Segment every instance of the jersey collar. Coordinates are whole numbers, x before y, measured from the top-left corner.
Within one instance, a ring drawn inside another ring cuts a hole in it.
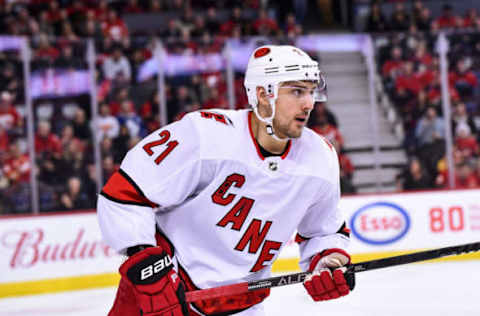
[[[251,122],[251,118],[253,114],[253,111],[248,111],[248,119],[247,117],[248,122],[249,134],[250,132],[251,139],[255,147],[257,153],[261,160],[264,160],[265,158],[262,154],[260,150],[259,146],[254,136]],[[291,140],[289,139],[287,143],[287,147],[283,154],[279,157],[281,157],[281,159],[285,159],[290,151],[291,147]]]

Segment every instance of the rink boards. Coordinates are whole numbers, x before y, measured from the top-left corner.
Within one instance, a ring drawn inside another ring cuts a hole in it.
[[[110,286],[115,285],[118,281],[119,277],[116,271],[123,259],[102,242],[95,212],[91,212],[0,218],[0,297]],[[349,251],[353,254],[353,261],[357,262],[419,250],[466,243],[480,240],[480,190],[457,190],[453,191],[437,191],[397,194],[363,195],[342,198],[340,208],[347,220],[347,226],[351,229],[352,241]],[[291,240],[285,245],[273,266],[275,272],[298,270],[298,246]],[[480,259],[479,253],[449,257],[445,260]]]

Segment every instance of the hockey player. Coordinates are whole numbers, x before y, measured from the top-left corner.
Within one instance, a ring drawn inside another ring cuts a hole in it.
[[[338,159],[334,148],[324,139],[305,127],[315,101],[326,101],[326,84],[317,63],[295,46],[270,46],[257,48],[249,59],[245,79],[245,87],[252,110],[228,111],[199,111],[188,114],[181,120],[163,127],[145,138],[127,153],[119,170],[106,183],[98,200],[98,217],[104,240],[117,251],[130,257],[120,266],[121,280],[110,316],[169,315],[263,315],[262,301],[269,295],[269,290],[260,290],[219,299],[186,303],[184,291],[213,287],[264,278],[270,275],[272,263],[295,232],[300,251],[302,269],[313,272],[304,282],[305,288],[315,301],[333,299],[348,294],[353,287],[353,279],[346,280],[343,273],[351,258],[345,250],[349,241],[349,231],[337,206],[340,196]]]

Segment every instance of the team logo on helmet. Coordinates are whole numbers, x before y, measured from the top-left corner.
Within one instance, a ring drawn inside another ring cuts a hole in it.
[[[262,47],[255,51],[254,56],[256,58],[262,57],[270,53],[270,48],[266,47]]]

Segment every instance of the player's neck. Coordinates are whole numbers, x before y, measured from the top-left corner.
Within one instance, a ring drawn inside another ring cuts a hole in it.
[[[288,139],[282,140],[278,140],[269,135],[266,130],[266,124],[258,119],[254,113],[250,119],[251,119],[251,123],[253,135],[257,142],[261,146],[266,150],[272,153],[276,154],[280,154],[284,152],[288,142]]]

